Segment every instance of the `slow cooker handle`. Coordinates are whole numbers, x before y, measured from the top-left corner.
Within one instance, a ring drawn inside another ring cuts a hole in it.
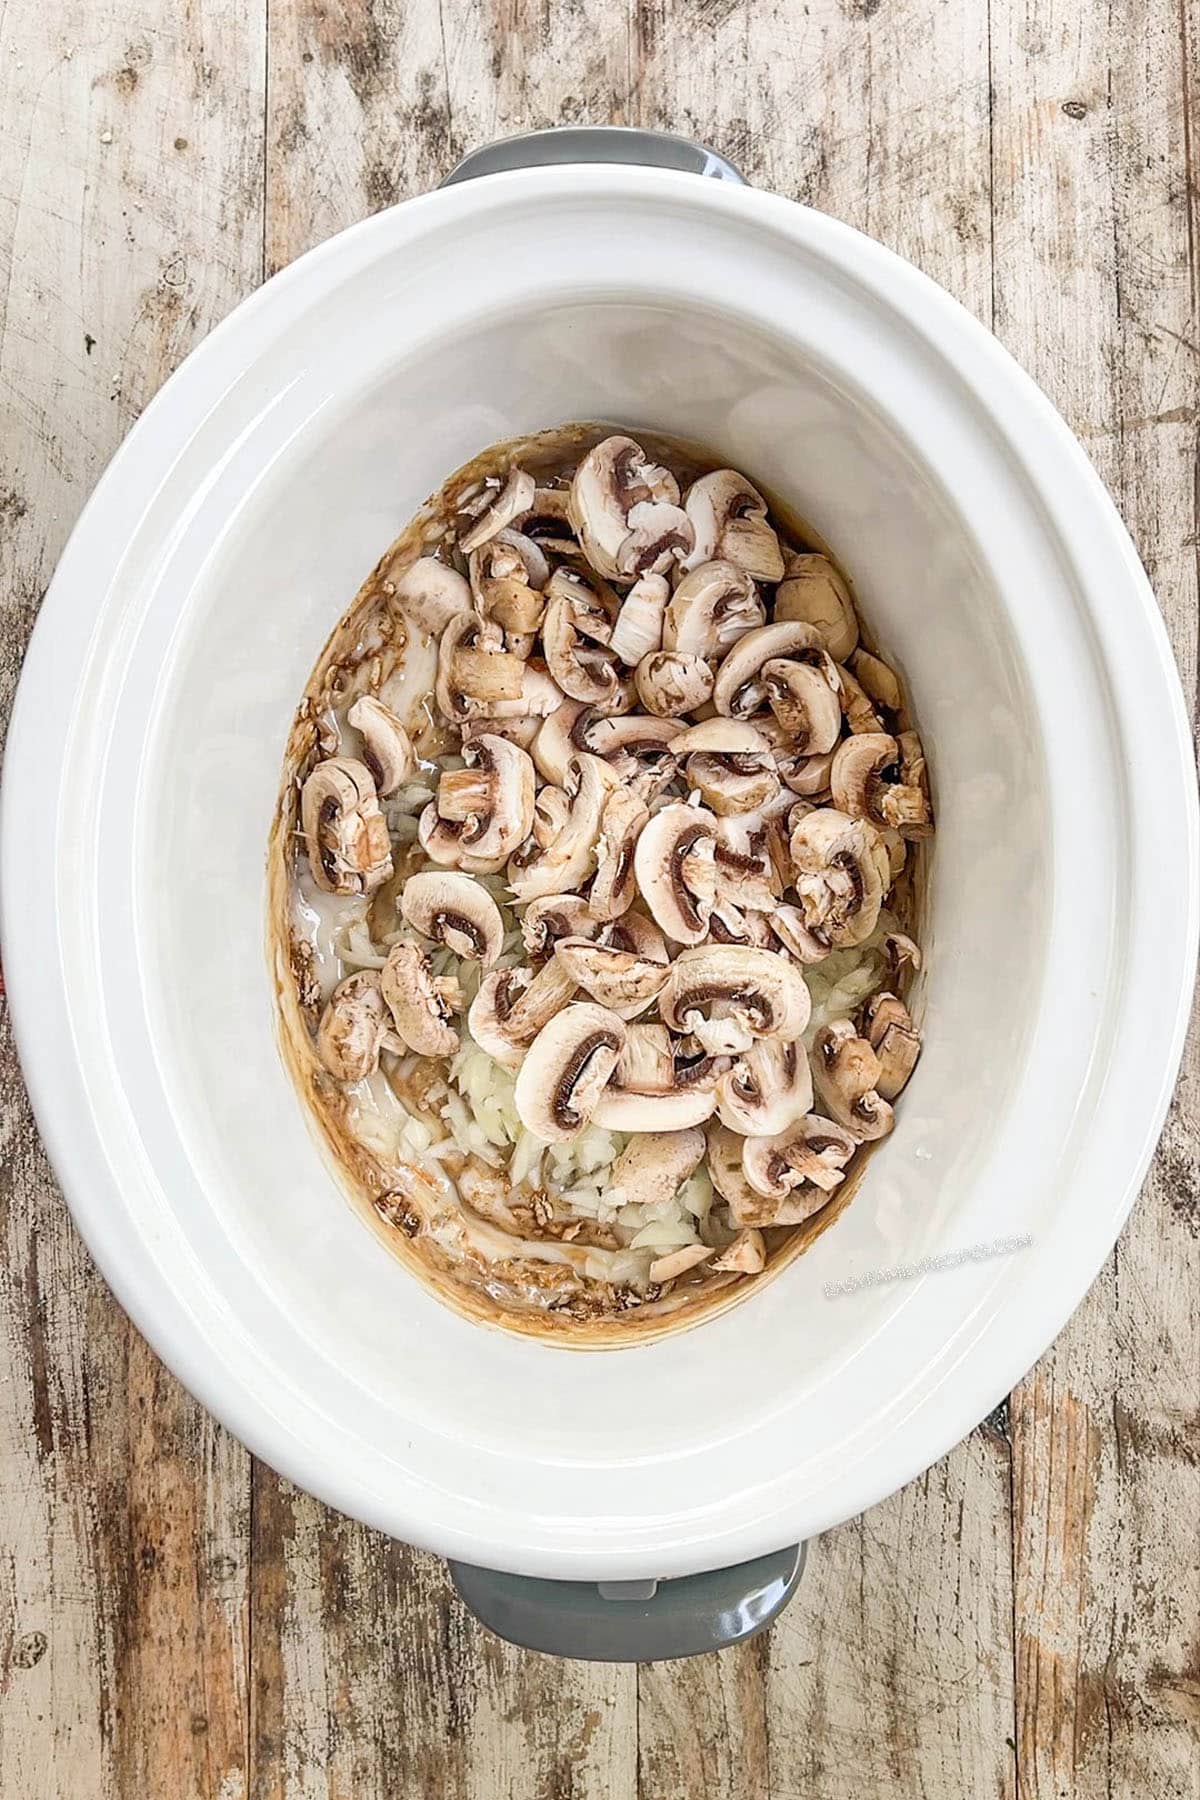
[[[594,1583],[527,1578],[451,1561],[449,1568],[459,1594],[485,1626],[511,1643],[548,1654],[593,1661],[636,1662],[686,1657],[748,1641],[774,1621],[794,1592],[804,1568],[806,1545],[794,1545],[735,1566],[671,1580]]]
[[[629,163],[677,170],[746,185],[745,178],[730,160],[689,139],[663,132],[620,126],[573,126],[541,129],[499,140],[472,151],[444,178],[441,187],[503,171],[565,163]]]

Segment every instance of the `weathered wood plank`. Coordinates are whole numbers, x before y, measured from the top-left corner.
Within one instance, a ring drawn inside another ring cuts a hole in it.
[[[171,1380],[119,1312],[76,1237],[35,1137],[4,1019],[0,1049],[0,1353],[9,1376],[0,1386],[0,1783],[5,1793],[87,1800],[114,1795],[233,1796],[243,1793],[248,1719],[245,1666],[248,1458]],[[26,636],[66,533],[102,466],[140,408],[196,338],[258,280],[261,264],[262,7],[201,0],[178,12],[150,0],[70,0],[51,8],[24,0],[0,12],[0,259],[5,275],[0,308],[0,703],[6,716]]]
[[[1013,1396],[1018,1739],[1021,1796],[1195,1796],[1200,1705],[1196,1642],[1200,1581],[1195,1520],[1200,1510],[1200,1436],[1196,1410],[1200,1347],[1200,1070],[1193,1042],[1152,1178],[1101,1280],[1056,1346]],[[1170,627],[1189,694],[1195,691],[1197,295],[1194,156],[1197,19],[1160,0],[1143,0],[1117,11],[993,0],[997,317],[999,333],[1052,396],[1083,439],[1133,531]]]

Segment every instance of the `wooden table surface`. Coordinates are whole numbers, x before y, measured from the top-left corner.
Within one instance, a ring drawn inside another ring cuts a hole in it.
[[[608,1668],[522,1655],[486,1635],[455,1600],[441,1565],[324,1508],[257,1463],[168,1377],[107,1292],[68,1219],[30,1118],[5,1021],[0,1070],[0,1792],[6,1800],[223,1800],[391,1796],[486,1800],[753,1800],[1200,1795],[1200,1061],[1191,1054],[1147,1191],[1084,1307],[1007,1404],[918,1482],[813,1544],[802,1592],[768,1639],[690,1663]],[[165,376],[236,302],[303,250],[365,214],[431,187],[462,152],[502,132],[565,121],[624,121],[702,135],[761,184],[849,220],[915,261],[998,333],[1078,431],[1133,531],[1171,630],[1189,696],[1196,688],[1198,283],[1196,153],[1200,4],[1189,0],[439,0],[0,0],[0,689],[7,710],[27,635],[66,535],[112,451]]]

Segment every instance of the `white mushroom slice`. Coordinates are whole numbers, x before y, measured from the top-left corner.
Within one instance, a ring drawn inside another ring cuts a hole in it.
[[[683,945],[698,945],[706,936],[716,895],[715,850],[718,833],[717,819],[703,808],[671,803],[660,810],[643,828],[637,840],[634,863],[638,888],[652,917],[669,939]]]
[[[392,947],[380,976],[380,986],[397,1034],[409,1049],[423,1056],[446,1057],[455,1054],[459,1047],[459,1035],[452,1021],[451,996],[446,986],[432,976],[427,959],[417,945],[402,941]]]
[[[862,1032],[875,1052],[879,1065],[879,1074],[875,1084],[877,1093],[886,1101],[894,1101],[907,1083],[916,1065],[921,1049],[921,1037],[906,1006],[896,995],[886,991],[873,995],[864,1008]]]
[[[769,928],[782,946],[803,964],[812,965],[821,962],[831,953],[833,946],[826,938],[816,935],[809,926],[801,909],[792,905],[781,903],[774,908],[769,917]]]
[[[616,919],[605,923],[601,933],[601,941],[651,962],[667,964],[671,954],[664,936],[655,922],[641,913],[630,911]]]
[[[674,1089],[675,1063],[671,1035],[664,1025],[653,1023],[634,1022],[629,1024],[626,1041],[613,1076],[610,1092],[629,1090],[643,1094],[668,1093]]]
[[[561,601],[567,605],[574,627],[582,637],[597,645],[609,645],[614,625],[622,603],[614,588],[590,571],[586,576],[577,568],[558,566],[550,577],[546,589],[547,602]]]
[[[562,703],[563,693],[548,673],[504,649],[501,627],[473,613],[453,619],[443,632],[439,645],[435,700],[444,718],[461,725],[480,717],[517,718],[547,715]]]
[[[932,815],[926,762],[920,737],[915,731],[909,730],[897,733],[897,742],[900,753],[900,781],[905,788],[920,795],[923,804],[924,818],[910,823],[902,832],[906,837],[915,838],[928,836],[932,831]]]
[[[495,499],[469,530],[462,534],[459,541],[462,552],[467,556],[513,523],[517,517],[528,512],[533,502],[536,486],[533,475],[515,466],[510,469],[504,486]]]
[[[592,1122],[604,1130],[634,1133],[684,1130],[705,1123],[715,1109],[715,1094],[712,1087],[698,1087],[662,1093],[610,1088],[605,1091],[592,1112]]]
[[[768,684],[763,672],[765,664],[785,660],[804,664],[818,670],[834,693],[840,692],[840,676],[836,666],[825,651],[816,630],[803,622],[779,622],[755,628],[742,637],[726,655],[717,673],[712,698],[716,713],[735,718],[747,718],[761,709],[769,699]]]
[[[884,721],[864,689],[848,667],[839,664],[842,710],[851,734],[879,734],[885,731]]]
[[[587,705],[610,710],[629,710],[628,678],[622,675],[617,658],[604,642],[612,625],[594,591],[574,572],[558,569],[550,581],[542,630],[543,649],[549,672],[566,695]],[[563,591],[568,583],[575,584],[573,591]]]
[[[394,595],[407,619],[421,630],[439,637],[453,618],[470,615],[472,608],[471,590],[465,577],[435,557],[425,556],[416,560],[394,580]]]
[[[833,756],[833,752],[808,756],[797,756],[775,752],[776,768],[788,788],[797,795],[812,800],[829,795]]]
[[[882,947],[894,980],[900,980],[909,969],[915,972],[920,970],[923,958],[919,947],[912,938],[902,933],[892,932],[884,935]]]
[[[674,777],[678,767],[673,752],[673,740],[684,728],[678,721],[633,713],[618,717],[599,717],[591,709],[576,721],[572,734],[579,747],[604,758],[620,782],[647,803]]]
[[[773,912],[779,900],[781,885],[777,878],[769,855],[765,847],[742,849],[727,834],[727,821],[722,818],[714,855],[714,867],[718,903],[726,902],[736,905],[740,911]]]
[[[781,1198],[764,1196],[750,1184],[743,1161],[746,1148],[755,1140],[743,1138],[715,1122],[709,1126],[707,1167],[714,1187],[727,1204],[732,1222],[736,1227],[750,1229],[801,1224],[828,1203],[829,1194],[815,1187],[800,1187]]]
[[[662,639],[663,648],[712,658],[721,656],[749,631],[764,624],[766,613],[756,584],[744,570],[727,561],[709,561],[694,568],[678,584],[666,610]]]
[[[317,1054],[325,1069],[339,1082],[353,1084],[364,1079],[378,1067],[381,1045],[389,1022],[377,971],[361,971],[347,977],[336,986],[321,1016],[316,1039]]]
[[[522,936],[527,954],[535,961],[542,960],[551,955],[558,941],[566,937],[593,939],[600,935],[604,923],[580,896],[566,893],[555,893],[530,902],[521,921]]]
[[[423,809],[418,822],[418,840],[428,856],[439,864],[458,867],[471,874],[496,873],[517,846],[525,841],[532,829],[536,775],[529,755],[518,746],[498,737],[482,736],[464,748],[465,769],[442,771],[436,799]]]
[[[877,1084],[883,1074],[879,1061],[869,1042],[859,1036],[851,1021],[843,1019],[824,1026],[817,1034],[812,1051],[812,1066],[817,1093],[833,1118],[861,1141],[875,1140],[889,1133],[895,1121],[891,1106],[878,1092]]]
[[[556,840],[543,849],[534,843],[515,851],[508,863],[508,882],[519,902],[527,902],[548,894],[579,890],[594,872],[604,802],[615,785],[615,779],[603,760],[585,753],[576,756],[569,765],[567,779],[571,796],[570,812]]]
[[[611,649],[625,665],[633,668],[644,656],[662,648],[664,620],[671,589],[668,580],[662,575],[648,574],[641,577],[631,588],[623,601],[609,641]]]
[[[842,713],[838,689],[831,685],[824,667],[784,658],[773,659],[763,664],[762,675],[768,703],[780,724],[789,735],[795,755],[806,757],[826,754],[833,750],[841,733]],[[836,680],[836,670],[826,657],[829,672]]]
[[[849,665],[854,675],[869,697],[890,712],[899,713],[903,708],[903,694],[900,682],[895,672],[882,660],[866,650],[860,648],[849,657]]]
[[[575,739],[574,728],[583,715],[594,716],[594,712],[579,700],[566,697],[542,722],[533,746],[532,753],[537,769],[546,781],[561,786],[565,784],[570,761],[579,751],[590,747]]]
[[[833,808],[821,808],[801,818],[791,833],[790,848],[795,874],[794,883],[805,925],[817,940],[834,948],[848,948],[863,943],[875,929],[883,899],[883,871],[887,866],[886,854],[872,826]]]
[[[700,655],[682,652],[656,651],[642,658],[635,671],[635,682],[639,699],[649,711],[664,718],[678,718],[704,704],[713,695],[714,677],[709,663]]]
[[[537,632],[545,610],[545,598],[541,591],[549,578],[549,569],[544,555],[537,545],[512,530],[503,530],[472,554],[469,561],[470,584],[481,614],[500,625],[506,633],[527,634]]]
[[[673,1280],[712,1257],[714,1253],[712,1247],[700,1243],[684,1246],[669,1252],[651,1262],[648,1273],[650,1282],[660,1284]]]
[[[852,735],[837,746],[831,772],[831,791],[835,806],[852,817],[866,819],[876,826],[893,828],[903,835],[923,834],[931,823],[927,795],[919,784],[886,778],[890,770],[903,777],[899,740],[883,733]],[[924,764],[918,740],[915,746],[909,745],[910,770],[919,757],[919,781],[924,779]]]
[[[373,695],[363,694],[351,706],[347,715],[348,724],[362,734],[364,742],[363,760],[371,771],[378,795],[387,796],[416,775],[417,759],[409,735],[397,715]]]
[[[771,922],[775,915],[774,908],[769,916],[764,911],[744,911],[729,901],[718,898],[710,923],[710,939],[715,944],[749,945],[777,951],[780,941],[773,932]]]
[[[481,737],[489,735],[501,737],[519,746],[527,751],[531,751],[544,720],[538,716],[509,718],[485,716],[467,721],[461,728],[462,746],[464,752]]]
[[[336,757],[317,763],[303,784],[300,806],[301,827],[313,879],[326,892],[348,895],[369,895],[392,875],[391,849],[386,823],[380,811],[373,778],[366,764],[354,758]]]
[[[748,1137],[743,1148],[743,1171],[751,1188],[767,1203],[783,1203],[803,1209],[802,1217],[810,1216],[821,1208],[844,1178],[844,1168],[858,1146],[855,1137],[832,1121],[810,1113],[776,1133]],[[801,1222],[776,1218],[759,1218],[759,1224]]]
[[[565,1142],[579,1134],[591,1119],[624,1045],[627,1027],[613,1012],[591,1002],[573,1002],[548,1021],[531,1045],[518,1072],[514,1088],[514,1104],[524,1127],[545,1142]]]
[[[570,800],[564,788],[547,785],[539,789],[535,799],[532,835],[539,848],[546,849],[555,841],[566,824],[570,810]]]
[[[644,1013],[661,992],[668,976],[668,965],[665,956],[661,962],[648,959],[616,946],[583,938],[566,938],[556,944],[554,954],[567,970],[574,982],[600,1004],[609,1008],[625,1021]]]
[[[774,1135],[808,1113],[813,1102],[813,1085],[807,1057],[802,1043],[771,1038],[756,1041],[717,1082],[717,1112],[723,1124],[744,1136]]]
[[[713,1054],[747,1051],[757,1038],[776,1037],[789,1042],[799,1038],[808,1022],[812,1004],[803,977],[789,960],[773,952],[749,946],[712,945],[683,950],[675,960],[659,1000],[659,1015],[671,1030],[691,1033]]]
[[[590,565],[605,579],[620,579],[665,572],[671,561],[691,551],[694,539],[692,524],[678,505],[679,487],[669,470],[651,462],[633,439],[615,434],[599,443],[582,458],[572,482],[569,514]]]
[[[618,787],[606,797],[601,815],[600,832],[597,844],[597,873],[590,890],[588,904],[594,914],[606,920],[617,918],[628,910],[637,892],[634,858],[638,838],[650,815],[647,807],[637,794],[623,787]]]
[[[791,556],[775,596],[774,616],[777,621],[800,620],[813,625],[818,631],[825,647],[836,662],[844,663],[858,645],[858,623],[850,593],[838,571],[827,557],[816,553],[805,553]]]
[[[761,1272],[766,1263],[766,1251],[764,1239],[760,1231],[752,1228],[745,1228],[738,1231],[731,1243],[711,1262],[710,1267],[713,1272],[726,1272],[744,1274],[755,1274]]]
[[[755,811],[774,798],[780,787],[773,751],[766,737],[753,724],[717,716],[687,729],[671,746],[674,756],[686,759],[686,773],[689,786],[699,792],[712,811],[721,817]]]
[[[466,1022],[473,1040],[507,1070],[519,1069],[528,1046],[547,1023],[571,1000],[576,986],[565,967],[553,959],[535,974],[527,968],[498,969],[485,977],[469,1009]]]
[[[704,1158],[706,1145],[703,1132],[695,1128],[673,1132],[655,1132],[635,1137],[619,1155],[612,1167],[608,1185],[610,1204],[658,1206],[670,1202],[682,1184],[693,1174]],[[619,1189],[620,1201],[612,1197]]]
[[[457,873],[423,872],[410,875],[400,895],[401,914],[417,931],[450,949],[457,957],[480,962],[486,970],[503,951],[504,929],[500,910],[489,892],[470,876]]]
[[[768,507],[763,497],[740,473],[723,468],[700,478],[689,488],[684,504],[695,533],[695,546],[684,567],[692,568],[717,557],[738,566],[757,581],[778,582],[784,573],[784,562],[777,535],[768,521]]]
[[[570,522],[570,489],[537,487],[530,511],[514,521],[521,534],[538,545],[545,553],[569,557],[579,557],[580,547]]]

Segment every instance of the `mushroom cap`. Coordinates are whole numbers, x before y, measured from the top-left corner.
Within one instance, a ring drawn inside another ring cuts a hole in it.
[[[662,647],[664,620],[671,591],[667,577],[656,574],[647,574],[640,577],[629,590],[622,603],[610,637],[610,646],[623,663],[632,668],[644,656]]]
[[[776,767],[783,781],[792,792],[803,798],[815,799],[829,794],[833,757],[833,752],[808,756],[799,756],[775,751]]]
[[[518,1072],[514,1088],[514,1104],[524,1126],[544,1142],[564,1142],[579,1134],[588,1125],[625,1043],[626,1024],[616,1014],[591,1002],[572,1002],[551,1018],[534,1039]]]
[[[490,893],[468,874],[433,871],[413,874],[406,881],[400,895],[400,909],[405,919],[418,931],[451,949],[458,957],[481,962],[485,969],[490,967],[501,953],[505,936],[499,908]]]
[[[725,559],[759,581],[778,582],[784,573],[784,562],[777,535],[768,522],[768,506],[762,495],[737,471],[722,468],[697,479],[688,490],[684,505],[695,534],[695,546],[684,566],[691,568],[717,557]]]
[[[604,923],[591,909],[587,901],[577,894],[557,893],[543,896],[529,903],[521,921],[522,936],[527,954],[533,959],[543,959],[552,954],[556,943],[563,938],[596,938]]]
[[[433,977],[425,954],[414,944],[402,941],[392,946],[379,979],[383,997],[391,1014],[396,1032],[408,1048],[420,1055],[442,1057],[454,1055],[459,1047],[458,1033],[452,1021],[444,990]]]
[[[898,677],[893,669],[881,659],[860,647],[849,656],[849,664],[854,675],[869,697],[890,712],[899,713],[903,708],[903,691]]]
[[[649,653],[638,663],[634,678],[639,698],[649,711],[663,718],[678,718],[704,704],[713,695],[714,675],[705,657],[695,653],[663,650]]]
[[[661,643],[665,650],[693,653],[707,657],[720,657],[750,630],[765,623],[765,609],[755,583],[745,571],[726,561],[710,561],[693,568],[677,585],[665,613]]]
[[[668,966],[665,960],[658,962],[613,945],[582,938],[566,938],[556,943],[554,955],[565,967],[575,983],[600,1004],[609,1008],[624,1020],[632,1019],[645,1011],[658,996],[667,978]]]
[[[518,901],[527,902],[547,894],[580,889],[593,872],[604,802],[616,781],[604,761],[587,753],[576,754],[568,768],[568,783],[573,785],[570,812],[555,842],[531,852],[525,845],[508,860],[508,882]]]
[[[733,1048],[748,1048],[755,1038],[776,1037],[788,1042],[800,1038],[812,1011],[808,989],[798,969],[785,956],[751,946],[707,945],[682,951],[671,965],[669,978],[659,998],[660,1017],[673,1030],[700,1034],[696,1020],[728,1020],[743,1040]]]
[[[635,792],[619,786],[606,797],[601,814],[600,832],[597,844],[597,872],[590,891],[588,904],[593,913],[604,919],[614,919],[627,911],[636,894],[635,853],[638,838],[650,816],[648,808]]]
[[[808,930],[819,940],[836,948],[853,947],[867,940],[877,923],[884,893],[880,856],[887,857],[873,828],[863,820],[855,820],[835,808],[821,808],[804,815],[791,831],[790,848],[795,874],[794,883]]]
[[[300,808],[301,826],[313,879],[324,891],[346,895],[369,895],[392,875],[391,847],[386,825],[379,808],[373,777],[365,763],[350,757],[333,757],[316,764],[302,785]]]
[[[530,754],[504,738],[485,733],[464,747],[465,770],[443,771],[436,799],[425,807],[418,821],[418,841],[432,860],[476,874],[497,872],[519,844],[523,843],[532,830],[536,779]]]
[[[707,934],[716,891],[714,860],[718,829],[716,818],[702,808],[675,802],[661,808],[642,829],[635,848],[634,865],[638,888],[652,917],[669,939],[683,945],[698,945]]]
[[[670,560],[674,545],[647,560],[647,550],[678,534],[683,549],[690,550],[693,536],[691,523],[678,507],[679,487],[669,470],[652,463],[634,439],[616,434],[597,443],[580,461],[570,488],[569,515],[589,563],[603,577],[613,580],[655,571],[656,562]]]
[[[318,1056],[325,1069],[339,1082],[352,1085],[370,1075],[378,1065],[381,1043],[389,1022],[377,972],[368,969],[348,976],[335,987],[323,1011],[317,1031],[316,1046]]]
[[[675,1131],[651,1132],[634,1137],[613,1164],[609,1180],[609,1194],[619,1189],[622,1195],[621,1204],[653,1205],[669,1202],[683,1183],[692,1175],[704,1158],[706,1145],[703,1132],[694,1127]]]
[[[417,759],[408,733],[397,715],[374,695],[362,694],[351,706],[347,715],[349,725],[360,732],[364,741],[363,760],[371,771],[378,795],[387,796],[416,773]]]
[[[549,1020],[572,998],[576,986],[565,966],[552,959],[535,973],[525,968],[497,969],[485,976],[468,1011],[468,1028],[474,1041],[506,1069],[520,1068],[525,1049]]]
[[[678,735],[672,740],[672,752],[679,759],[698,754],[761,757],[770,755],[772,747],[768,738],[755,724],[718,715],[679,729]]]
[[[762,670],[768,662],[789,661],[806,663],[819,669],[836,693],[840,688],[840,677],[837,667],[828,656],[814,627],[802,621],[787,621],[760,626],[746,633],[727,654],[718,670],[712,696],[714,707],[719,714],[737,718],[748,718],[768,702],[768,685]]]
[[[812,1047],[812,1067],[817,1092],[833,1119],[861,1141],[872,1141],[889,1133],[894,1123],[892,1108],[878,1092],[877,1083],[881,1076],[879,1061],[869,1042],[859,1036],[852,1022],[844,1019],[831,1022],[818,1032]]]
[[[467,578],[434,556],[424,556],[417,559],[394,580],[394,594],[406,618],[421,630],[439,637],[454,617],[471,614],[472,606],[471,590]]]
[[[813,1084],[807,1057],[802,1043],[771,1038],[756,1041],[717,1083],[717,1111],[722,1123],[743,1136],[764,1136],[780,1132],[811,1110],[813,1098]]]
[[[783,1203],[790,1213],[798,1213],[799,1217],[759,1216],[758,1224],[797,1223],[820,1210],[844,1178],[843,1169],[858,1146],[852,1134],[822,1116],[809,1113],[775,1134],[747,1137],[743,1150],[743,1174],[756,1195],[773,1207]]]
[[[464,555],[469,555],[504,529],[512,525],[516,518],[528,512],[535,496],[536,484],[532,475],[514,465],[510,469],[506,480],[493,501],[470,528],[460,535],[459,546]]]
[[[802,620],[816,627],[827,651],[839,663],[845,662],[857,645],[859,636],[858,623],[850,593],[843,579],[829,558],[817,553],[804,553],[791,556],[775,596],[774,615],[777,621]]]

